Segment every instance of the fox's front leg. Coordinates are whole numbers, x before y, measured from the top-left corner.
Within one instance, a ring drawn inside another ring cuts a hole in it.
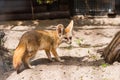
[[[54,56],[55,56],[56,60],[60,62],[64,62],[64,60],[61,60],[56,51],[56,49],[52,48],[51,51]]]
[[[47,56],[49,60],[53,62],[54,60],[52,58],[49,50],[45,50]]]

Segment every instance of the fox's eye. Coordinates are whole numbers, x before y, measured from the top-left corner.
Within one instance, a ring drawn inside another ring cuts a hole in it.
[[[73,37],[69,37],[70,41],[72,38]]]
[[[67,40],[69,38],[65,37],[63,38]]]

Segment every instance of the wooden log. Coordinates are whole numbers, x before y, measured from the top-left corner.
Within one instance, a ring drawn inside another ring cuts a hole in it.
[[[108,46],[104,49],[103,48],[102,54],[103,59],[104,57],[105,62],[110,63],[108,64],[112,64],[116,61],[120,62],[120,31],[118,32],[117,33]]]

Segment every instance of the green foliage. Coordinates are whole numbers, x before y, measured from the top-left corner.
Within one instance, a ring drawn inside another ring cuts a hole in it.
[[[15,49],[11,50],[8,51],[12,54],[14,54],[14,51]]]
[[[73,48],[70,44],[67,48],[68,49],[72,49]]]
[[[42,4],[42,0],[38,0],[36,1],[40,4]]]
[[[88,55],[89,59],[94,60],[96,61],[100,59],[100,56],[97,54],[93,54],[89,49],[88,51]]]
[[[93,54],[92,55],[88,49],[89,58],[94,59],[92,60],[97,60],[98,59],[97,55]]]
[[[83,39],[82,39],[78,38],[80,39],[75,40],[78,45],[82,45],[81,44],[83,41]]]
[[[40,4],[44,4],[42,3],[50,4],[54,2],[56,0],[35,0]]]
[[[106,67],[110,65],[106,63],[104,63],[100,65],[105,68]]]

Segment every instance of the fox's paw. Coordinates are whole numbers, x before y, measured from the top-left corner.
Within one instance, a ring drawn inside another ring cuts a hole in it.
[[[49,62],[54,62],[56,60],[52,59],[48,59],[51,61]]]
[[[24,67],[27,69],[32,69],[36,67],[34,66],[29,65],[29,66]]]
[[[32,69],[36,67],[35,66],[29,66],[31,70]]]
[[[57,60],[60,62],[64,62],[65,61],[61,59]]]

